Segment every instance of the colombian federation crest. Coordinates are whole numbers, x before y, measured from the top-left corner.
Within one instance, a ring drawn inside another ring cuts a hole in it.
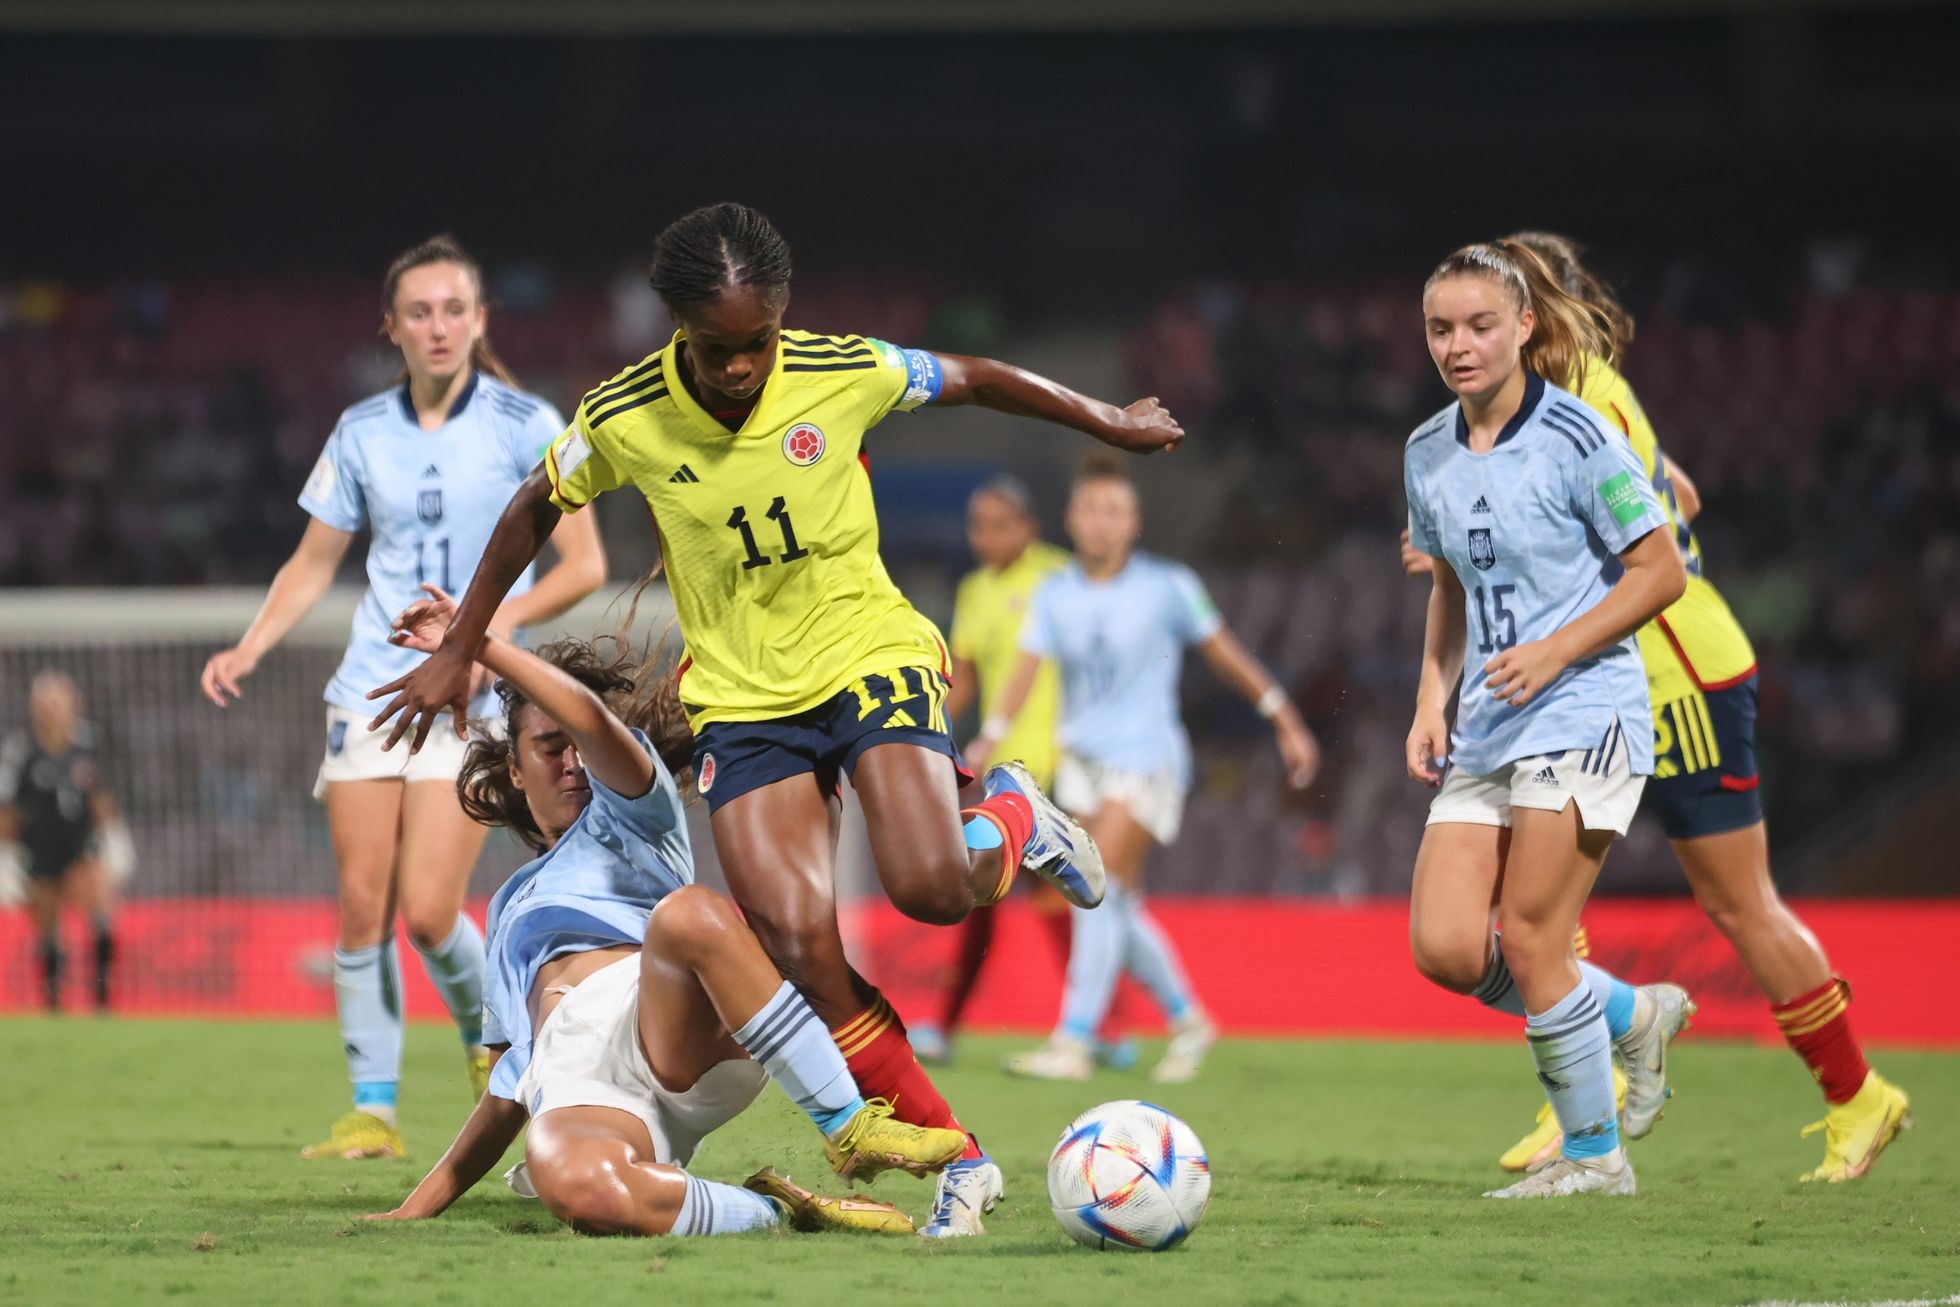
[[[716,765],[712,752],[704,755],[702,760],[696,771],[696,789],[705,796],[712,788],[716,773]]]
[[[432,526],[441,522],[443,516],[442,491],[439,488],[419,491],[417,501],[417,516],[423,524]]]
[[[797,466],[808,466],[821,459],[826,447],[826,439],[819,427],[809,423],[798,423],[787,431],[783,440],[783,451],[788,461]]]
[[[1470,560],[1477,569],[1486,571],[1493,567],[1496,561],[1490,528],[1473,528],[1468,530]]]

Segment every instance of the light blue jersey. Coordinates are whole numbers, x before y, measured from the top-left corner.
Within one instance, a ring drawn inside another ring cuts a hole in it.
[[[1178,687],[1184,648],[1211,638],[1223,622],[1199,578],[1186,567],[1139,551],[1111,579],[1091,580],[1076,561],[1050,576],[1035,592],[1021,636],[1021,650],[1055,660],[1062,680],[1057,742],[1064,751],[1111,768],[1148,774],[1167,773],[1188,784],[1190,768],[1189,742],[1179,715]]]
[[[1599,747],[1616,715],[1625,732],[1633,775],[1653,773],[1647,678],[1633,635],[1593,658],[1574,663],[1522,709],[1495,699],[1486,689],[1484,667],[1499,651],[1546,637],[1598,604],[1623,571],[1617,556],[1649,532],[1669,523],[1629,442],[1577,398],[1532,374],[1520,408],[1487,454],[1472,453],[1460,404],[1453,404],[1413,433],[1404,452],[1411,543],[1452,566],[1465,591],[1467,635],[1450,763],[1472,775],[1485,775],[1520,757]]]
[[[514,1100],[518,1080],[528,1065],[532,1040],[529,997],[539,969],[554,957],[620,945],[641,945],[652,908],[669,893],[694,882],[694,867],[682,802],[673,779],[644,732],[634,728],[632,735],[654,759],[653,785],[640,799],[625,799],[588,774],[592,794],[587,808],[551,849],[515,871],[493,897],[488,913],[483,1043],[510,1045],[493,1070],[491,1092]]]
[[[368,587],[353,621],[347,652],[325,692],[326,702],[359,714],[373,711],[366,693],[408,673],[425,655],[387,643],[391,621],[411,603],[424,597],[417,586],[429,581],[460,597],[467,587],[504,507],[565,424],[550,403],[475,371],[441,428],[431,432],[420,429],[405,384],[353,405],[342,414],[297,502],[327,526],[351,533],[368,527],[371,537],[366,561]],[[530,588],[534,571],[528,567],[508,593],[518,595]]]

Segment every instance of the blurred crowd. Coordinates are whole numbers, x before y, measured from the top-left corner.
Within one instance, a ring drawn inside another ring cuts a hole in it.
[[[1772,829],[1808,831],[1960,723],[1960,292],[1894,287],[1853,243],[1820,243],[1780,286],[1732,286],[1711,260],[1656,261],[1628,280],[1640,330],[1625,366],[1670,453],[1700,485],[1705,563],[1756,642],[1763,666],[1762,744]],[[1159,864],[1164,887],[1293,893],[1395,892],[1408,872],[1424,797],[1402,778],[1396,742],[1406,729],[1424,586],[1397,566],[1402,436],[1446,399],[1424,350],[1407,278],[1374,284],[1195,283],[1147,313],[1120,343],[1137,393],[1157,394],[1205,439],[1186,454],[1221,493],[1184,539],[1231,621],[1290,683],[1329,748],[1328,781],[1303,799],[1286,796],[1257,721],[1200,677],[1189,688],[1201,778],[1184,841]],[[302,519],[292,500],[341,408],[392,383],[399,359],[379,336],[371,286],[294,280],[0,288],[0,586],[264,584],[292,547]],[[632,269],[608,283],[561,283],[542,267],[515,266],[494,277],[492,337],[526,384],[562,404],[667,338],[665,315]],[[998,309],[984,301],[936,301],[921,291],[799,285],[799,316],[947,349],[998,343]],[[1675,883],[1651,831],[1608,869],[1626,887]]]

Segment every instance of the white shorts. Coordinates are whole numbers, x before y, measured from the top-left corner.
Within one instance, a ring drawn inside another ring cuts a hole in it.
[[[1583,827],[1590,830],[1607,830],[1624,837],[1637,808],[1647,777],[1630,773],[1628,752],[1623,744],[1602,756],[1599,750],[1575,750],[1518,759],[1480,777],[1452,768],[1431,804],[1426,824],[1455,822],[1510,827],[1512,808],[1521,807],[1557,812],[1576,802]]]
[[[1106,802],[1119,801],[1125,804],[1129,814],[1159,845],[1173,844],[1181,828],[1187,789],[1172,772],[1147,773],[1117,769],[1064,752],[1057,761],[1053,793],[1055,802],[1079,820],[1094,816]]]
[[[517,1083],[517,1098],[533,1119],[553,1109],[577,1106],[601,1106],[628,1112],[646,1124],[658,1161],[687,1167],[703,1138],[748,1108],[768,1079],[762,1065],[746,1059],[723,1061],[707,1071],[689,1090],[676,1093],[659,1085],[638,1041],[639,960],[638,955],[619,959],[587,977],[557,1004],[534,1039],[529,1064]]]
[[[378,731],[369,731],[366,724],[372,717],[331,705],[327,706],[326,748],[313,791],[314,799],[324,801],[328,783],[381,779],[454,781],[460,772],[467,742],[456,737],[447,713],[438,718],[420,752],[411,754],[407,736],[390,752],[382,749],[393,723]]]

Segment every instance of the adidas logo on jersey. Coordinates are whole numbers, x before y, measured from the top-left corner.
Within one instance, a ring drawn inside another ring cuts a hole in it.
[[[422,471],[421,476],[425,478],[436,477],[441,476],[438,466],[432,463]]]
[[[1545,766],[1538,771],[1533,778],[1533,782],[1538,784],[1555,785],[1559,783],[1554,771],[1551,766]]]
[[[698,483],[700,479],[687,465],[683,464],[673,475],[668,478],[670,483]]]
[[[1480,495],[1473,504],[1471,510],[1471,514],[1488,514],[1492,511],[1485,497]]]

